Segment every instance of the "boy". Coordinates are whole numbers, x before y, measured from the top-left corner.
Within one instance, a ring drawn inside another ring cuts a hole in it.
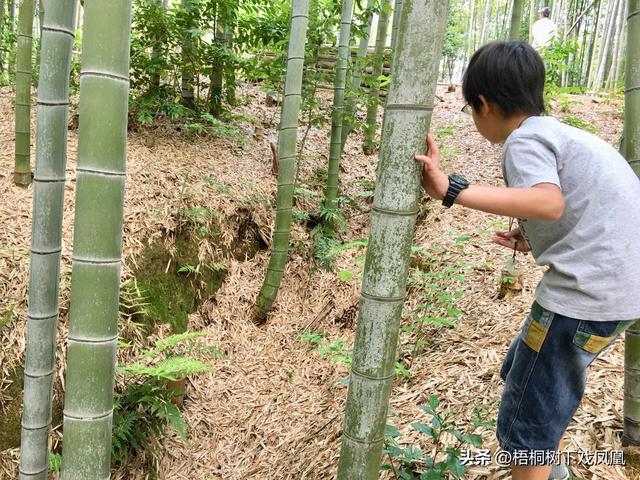
[[[562,437],[582,398],[587,366],[623,331],[640,317],[640,208],[640,181],[620,154],[600,138],[542,115],[545,69],[542,59],[532,47],[523,42],[495,42],[480,48],[471,59],[463,80],[463,93],[479,133],[493,143],[503,143],[502,165],[506,187],[471,185],[462,176],[448,176],[439,169],[439,150],[432,136],[427,137],[427,154],[415,156],[423,166],[423,187],[429,195],[449,207],[454,203],[478,210],[519,219],[519,228],[509,232],[497,232],[494,242],[523,252],[531,251],[538,264],[549,266],[536,290],[536,300],[519,336],[512,342],[500,372],[505,384],[498,415],[497,435],[501,448],[513,454],[512,475],[514,480],[545,480],[549,478],[571,478],[565,465],[551,467]],[[546,453],[541,462],[539,452]]]

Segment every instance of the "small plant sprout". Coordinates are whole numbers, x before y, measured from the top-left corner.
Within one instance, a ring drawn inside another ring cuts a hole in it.
[[[424,442],[430,445],[430,453],[423,451],[420,447],[411,445],[404,446],[397,440],[402,434],[394,427],[388,424],[385,430],[385,443],[384,452],[390,462],[381,464],[381,469],[393,472],[396,479],[409,480],[445,480],[451,477],[462,478],[466,469],[461,459],[463,447],[481,447],[483,440],[480,434],[474,433],[464,433],[457,425],[452,412],[443,413],[439,407],[439,398],[435,395],[431,395],[428,403],[418,406],[422,411],[431,416],[431,421],[427,423],[417,422],[412,423],[411,427],[424,435]],[[475,429],[485,427],[489,424],[483,419],[478,421],[474,416],[474,423]],[[476,409],[475,414],[478,418],[482,412]]]

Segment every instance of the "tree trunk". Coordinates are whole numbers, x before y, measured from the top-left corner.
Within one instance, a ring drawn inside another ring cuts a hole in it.
[[[348,64],[351,23],[353,10],[353,0],[342,0],[341,22],[334,88],[331,135],[328,174],[325,196],[324,207],[329,210],[335,210],[338,192],[339,174],[339,168],[341,153],[342,130],[344,103],[344,94]]]
[[[228,61],[224,63],[224,86],[226,102],[230,105],[237,105],[236,92],[236,87],[237,83],[236,78],[236,65],[235,61]],[[233,51],[233,40],[234,26],[225,23],[224,30],[224,40],[225,48],[229,51]]]
[[[625,24],[626,2],[622,0],[619,8],[617,24],[613,49],[613,57],[607,77],[606,88],[610,89],[616,86],[618,82],[618,75],[620,71],[621,58],[624,52],[623,44],[624,45]]]
[[[82,25],[80,24],[82,23],[83,7],[81,1],[82,0],[77,0],[76,13],[76,17],[74,27],[77,30],[81,29]]]
[[[491,21],[491,17],[493,4],[493,0],[486,0],[485,10],[483,20],[482,37],[481,35],[482,40],[482,44],[486,44],[490,37]]]
[[[620,15],[620,11],[626,9],[625,4],[626,0],[616,0],[616,7],[612,21],[609,46],[607,53],[605,67],[602,79],[603,84],[606,88],[606,81],[613,65],[614,58],[615,54],[615,44],[618,28],[618,23]]]
[[[499,38],[502,40],[508,40],[510,32],[512,18],[513,14],[513,1],[505,1],[505,7],[500,24],[501,25],[500,30]]]
[[[15,110],[15,165],[14,182],[21,186],[28,186],[31,182],[30,149],[30,122],[31,100],[32,66],[32,39],[34,8],[34,0],[23,0],[19,9],[19,20],[17,40],[16,63],[16,87]]]
[[[48,465],[48,435],[51,423],[52,388],[55,376],[56,327],[59,310],[58,301],[60,263],[62,242],[61,238],[65,182],[69,93],[69,81],[76,0],[59,0],[49,3],[43,23],[41,47],[40,80],[38,92],[37,133],[35,173],[33,191],[32,240],[30,260],[29,296],[27,324],[21,445],[20,479],[47,479]]]
[[[64,410],[62,480],[108,479],[110,475],[114,377],[115,373],[121,261],[128,104],[131,0],[85,0],[80,98],[80,115],[74,231],[71,295]]]
[[[521,39],[521,26],[522,14],[523,0],[513,0],[512,14],[511,19],[509,34],[509,40],[515,41]]]
[[[293,197],[295,181],[297,137],[304,65],[304,58],[309,11],[309,0],[294,0],[291,21],[287,68],[281,118],[279,129],[278,148],[279,167],[278,180],[277,209],[273,239],[272,252],[265,279],[257,299],[254,319],[256,323],[264,322],[275,301],[282,279],[288,254],[292,215]]]
[[[218,117],[222,112],[223,80],[224,80],[224,62],[221,56],[214,54],[211,64],[210,86],[209,113],[214,116]],[[225,42],[224,39],[224,27],[220,20],[220,16],[218,13],[214,27],[214,41],[218,46],[221,49]]]
[[[188,19],[186,27],[183,33],[182,56],[182,67],[181,78],[182,84],[181,93],[183,106],[190,109],[195,109],[194,85],[194,74],[192,66],[193,58],[193,41],[192,37],[191,26],[193,15],[192,11],[193,7],[191,0],[182,0],[182,6]]]
[[[613,84],[613,88],[618,88],[622,79],[623,83],[624,81],[622,78],[622,66],[624,62],[624,57],[626,49],[625,47],[626,43],[626,33],[625,22],[626,18],[623,17],[622,24],[622,29],[620,35],[621,35],[617,53],[617,61],[615,67],[614,80]],[[627,12],[626,7],[625,9],[625,15]]]
[[[594,80],[593,87],[597,89],[601,89],[603,85],[605,70],[609,59],[611,42],[618,10],[617,10],[620,0],[611,0],[610,9],[608,12],[606,26],[601,47],[600,58],[597,73]]]
[[[390,5],[390,0],[382,0],[382,6],[378,24],[372,75],[370,76],[367,112],[363,144],[363,152],[367,155],[372,155],[375,151],[375,138],[377,130],[377,116],[380,93],[380,82],[379,77],[383,74],[384,56],[389,16],[388,9]]]
[[[45,11],[44,2],[43,0],[39,0],[37,5],[38,23],[38,27],[36,30],[38,33],[38,39],[40,39],[42,35],[42,31],[44,20]]]
[[[406,294],[406,286],[415,221],[421,197],[420,175],[421,168],[413,159],[415,154],[424,151],[424,140],[430,125],[444,33],[446,28],[448,3],[437,0],[405,0],[396,52],[396,69],[388,97],[376,186],[360,305],[360,312],[355,339],[338,472],[338,480],[372,480],[378,478],[381,451],[383,444],[389,396],[394,378],[394,369],[400,318]]]
[[[5,13],[6,7],[5,0],[0,0],[0,75],[4,73],[4,45],[3,47],[4,41],[4,33]]]
[[[158,90],[160,86],[161,76],[161,71],[158,64],[162,55],[163,43],[162,39],[158,37],[155,38],[152,51],[153,68],[153,72],[151,76],[151,90]],[[164,8],[163,1],[161,0],[156,0],[156,3],[159,8]]]
[[[466,66],[470,57],[471,57],[474,52],[474,39],[473,35],[474,17],[475,5],[477,0],[470,0],[469,19],[467,29],[467,34],[465,37],[465,55],[463,64]]]
[[[363,29],[363,37],[361,38],[355,62],[352,67],[351,93],[347,98],[345,104],[345,112],[343,119],[341,146],[341,152],[343,151],[348,136],[352,129],[353,117],[355,113],[358,94],[361,90],[362,72],[367,64],[367,55],[371,29],[373,18],[373,8],[376,0],[368,0],[366,9],[370,12],[367,18],[366,23]]]
[[[398,33],[399,29],[400,17],[403,5],[403,0],[395,0],[392,23],[392,34],[391,45],[392,51],[395,51],[397,40]]]
[[[588,57],[586,68],[586,85],[589,86],[591,85],[592,77],[592,70],[593,62],[595,55],[595,46],[598,40],[598,35],[600,19],[602,8],[602,1],[598,0],[596,15],[590,42]]]
[[[626,75],[624,139],[622,152],[637,175],[640,176],[640,0],[628,0]],[[624,410],[623,445],[631,445],[640,446],[640,322],[636,322],[625,334],[625,373],[624,396]]]
[[[15,21],[17,4],[18,0],[10,0],[9,19],[10,27],[10,31],[13,32],[15,31]]]
[[[640,176],[640,0],[628,0],[627,29],[626,69],[625,104],[625,118],[623,140],[623,154],[638,176]]]

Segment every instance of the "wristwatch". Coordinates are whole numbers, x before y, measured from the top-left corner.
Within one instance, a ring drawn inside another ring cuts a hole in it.
[[[454,174],[449,175],[449,187],[447,192],[442,202],[443,206],[450,208],[454,204],[455,200],[461,191],[469,187],[470,183],[468,180],[461,176]]]

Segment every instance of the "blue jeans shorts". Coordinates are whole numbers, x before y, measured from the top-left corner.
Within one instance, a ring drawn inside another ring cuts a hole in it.
[[[587,368],[604,349],[613,343],[620,333],[637,321],[590,321],[573,319],[546,310],[535,301],[521,332],[512,343],[505,358],[500,374],[505,384],[499,409],[496,434],[501,448],[519,460],[518,464],[539,465],[553,463],[553,454],[558,450],[560,441],[578,407],[584,392]]]

